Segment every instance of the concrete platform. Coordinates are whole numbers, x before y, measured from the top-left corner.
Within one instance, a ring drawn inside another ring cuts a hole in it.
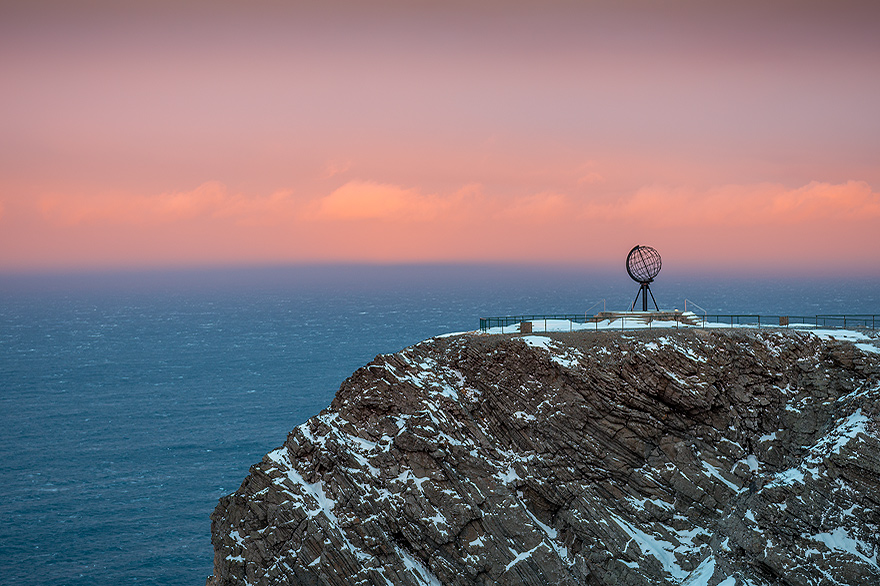
[[[675,321],[690,325],[698,325],[702,323],[702,318],[693,312],[687,311],[672,310],[670,311],[603,311],[596,314],[590,321],[612,321],[620,319],[648,324],[654,321]]]

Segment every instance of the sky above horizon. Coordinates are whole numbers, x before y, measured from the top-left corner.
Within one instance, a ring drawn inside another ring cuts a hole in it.
[[[655,246],[668,266],[752,272],[880,275],[880,113],[880,4],[873,2],[494,2],[322,2],[318,7],[298,2],[40,1],[0,6],[0,130],[0,271],[334,262],[511,262],[619,265],[635,243]]]

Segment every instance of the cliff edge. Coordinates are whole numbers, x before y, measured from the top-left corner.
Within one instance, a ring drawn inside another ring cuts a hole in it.
[[[283,446],[264,456],[235,493],[221,499],[211,518],[215,570],[207,585],[515,585],[675,585],[690,586],[880,584],[880,356],[869,347],[795,331],[682,329],[632,332],[584,332],[535,335],[461,335],[431,339],[393,354],[379,356],[345,380],[330,407],[291,432]]]

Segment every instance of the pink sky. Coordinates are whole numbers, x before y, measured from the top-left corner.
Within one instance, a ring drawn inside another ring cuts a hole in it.
[[[302,262],[531,262],[619,264],[634,244],[651,244],[663,254],[665,264],[686,267],[880,275],[880,34],[880,4],[873,2],[708,3],[704,2],[482,2],[477,9],[464,2],[322,2],[320,11],[295,2],[125,2],[37,2],[0,8],[0,265],[0,270],[26,270]]]

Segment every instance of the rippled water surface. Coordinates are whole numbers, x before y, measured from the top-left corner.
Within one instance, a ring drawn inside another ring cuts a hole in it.
[[[0,276],[0,471],[5,491],[0,503],[0,574],[4,583],[26,585],[202,584],[211,570],[210,515],[219,497],[236,489],[250,466],[283,441],[288,431],[328,405],[343,379],[378,353],[392,352],[435,334],[475,329],[480,316],[532,313],[574,313],[600,310],[602,298],[609,310],[629,307],[638,287],[618,272],[518,267],[410,267],[306,267],[151,273],[77,274],[46,276]],[[661,275],[652,288],[661,306],[682,308],[686,297],[712,313],[755,313],[805,315],[820,313],[880,313],[880,280],[711,279]]]

